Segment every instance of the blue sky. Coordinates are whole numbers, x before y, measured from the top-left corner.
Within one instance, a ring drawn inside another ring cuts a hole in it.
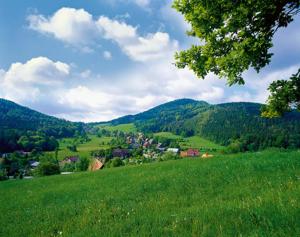
[[[290,26],[277,32],[274,38],[273,62],[258,75],[252,69],[245,73],[246,86],[234,86],[228,89],[225,79],[221,80],[211,74],[204,80],[197,79],[190,71],[175,69],[173,56],[176,51],[187,48],[192,44],[198,44],[197,40],[186,36],[185,32],[189,26],[177,12],[171,8],[171,0],[79,0],[75,1],[59,0],[27,1],[11,0],[1,0],[0,5],[0,96],[48,114],[76,121],[104,121],[123,115],[137,113],[162,103],[183,97],[207,101],[211,103],[221,103],[235,101],[243,101],[264,102],[268,95],[266,88],[274,80],[285,78],[296,72],[300,64],[300,16]]]

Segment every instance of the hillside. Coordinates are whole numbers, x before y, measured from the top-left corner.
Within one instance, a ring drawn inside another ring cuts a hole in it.
[[[274,150],[255,153],[249,153],[226,156],[217,156],[211,160],[195,159],[187,159],[144,165],[137,167],[129,167],[110,169],[92,173],[79,173],[66,176],[57,176],[28,180],[0,182],[0,212],[6,214],[0,216],[1,223],[0,236],[71,236],[75,237],[86,236],[241,236],[300,236],[299,212],[300,194],[300,159],[299,152],[281,152]]]
[[[24,135],[31,134],[31,135],[42,134],[45,136],[50,137],[52,136],[56,138],[67,137],[74,136],[75,132],[79,133],[83,132],[83,124],[70,122],[65,120],[46,115],[22,106],[8,100],[0,99],[0,152],[12,151],[19,148],[17,142],[20,137]]]
[[[300,147],[300,113],[295,111],[290,113],[285,114],[282,118],[268,119],[260,117],[261,104],[253,103],[231,103],[215,105],[211,105],[205,102],[186,99],[182,99],[167,103],[136,115],[127,116],[110,121],[113,125],[128,123],[134,123],[138,130],[146,132],[172,132],[179,135],[188,136],[198,135],[223,145],[228,145],[232,143],[239,144],[242,150],[255,150],[272,146],[277,147],[293,148]]]

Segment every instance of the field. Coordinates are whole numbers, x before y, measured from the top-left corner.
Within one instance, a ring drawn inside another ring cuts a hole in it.
[[[181,148],[185,149],[190,148],[195,148],[203,150],[212,149],[220,150],[225,148],[222,146],[205,139],[198,136],[194,136],[186,138],[184,138],[178,135],[168,132],[158,132],[160,133],[155,133],[154,136],[162,137],[177,140],[179,140],[179,145],[180,143]]]
[[[122,124],[114,126],[110,125],[100,125],[97,127],[106,129],[108,130],[111,131],[120,131],[129,133],[130,132],[137,132],[137,130],[134,124],[132,123],[128,123],[130,124]]]
[[[67,176],[57,176],[17,181],[0,182],[0,219],[1,223],[0,236],[70,236],[74,237],[85,236],[264,236],[300,236],[300,151],[282,152],[276,149],[262,152],[217,156],[212,159],[187,159],[120,168],[106,169],[93,173],[77,173]]]
[[[82,144],[78,144],[77,147],[77,152],[73,152],[71,151],[67,148],[68,146],[73,144],[74,140],[74,138],[67,138],[59,140],[59,146],[58,159],[62,161],[65,157],[72,156],[80,156],[91,157],[90,152],[93,151],[101,149],[105,149],[109,148],[108,142],[113,138],[109,137],[103,137],[99,138],[99,137],[92,135],[88,135],[91,140]],[[53,155],[54,155],[54,152],[48,152]]]

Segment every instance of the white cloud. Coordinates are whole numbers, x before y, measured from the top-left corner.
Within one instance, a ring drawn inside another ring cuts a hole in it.
[[[225,80],[220,80],[215,76],[210,74],[205,80],[197,79],[190,70],[178,70],[172,63],[172,57],[146,64],[140,64],[133,68],[115,74],[111,77],[104,78],[88,70],[81,72],[75,72],[76,68],[62,62],[56,62],[46,58],[38,57],[23,63],[15,63],[6,71],[0,70],[0,95],[4,97],[45,113],[77,121],[103,121],[129,114],[134,114],[171,100],[182,98],[191,98],[207,101],[211,103],[219,103],[227,101],[249,101],[264,102],[267,97],[267,86],[274,80],[287,78],[296,71],[298,65],[263,75],[259,77],[251,73],[246,74],[246,86],[233,88],[227,88]]]
[[[153,60],[167,56],[176,49],[178,48],[178,41],[172,41],[167,33],[157,32],[153,34],[149,34],[143,37],[137,34],[137,28],[122,22],[116,21],[102,15],[97,22],[99,29],[103,34],[106,39],[109,39],[117,43],[126,55],[128,55],[132,60],[137,61],[144,62]]]
[[[74,46],[78,48],[83,52],[89,53],[93,52],[93,46],[99,43],[99,38],[103,38],[111,41],[117,43],[123,52],[130,58],[135,61],[144,62],[161,58],[173,52],[178,46],[178,42],[170,39],[169,33],[160,32],[150,33],[143,36],[139,35],[137,31],[137,27],[130,25],[118,20],[111,19],[105,16],[100,16],[98,20],[94,22],[92,15],[87,12],[83,9],[65,8],[60,8],[53,16],[47,17],[40,15],[32,15],[28,16],[29,28],[44,34],[51,35],[57,39]],[[149,1],[139,1],[139,4],[147,4]]]
[[[61,8],[52,16],[47,18],[42,15],[29,15],[27,19],[29,23],[29,28],[44,34],[49,34],[53,36],[57,39],[61,40],[72,45],[86,45],[91,43],[96,37],[98,33],[96,29],[95,23],[93,20],[92,15],[83,9],[65,8]]]
[[[266,101],[269,95],[268,87],[273,81],[280,80],[284,79],[285,80],[289,79],[292,75],[296,73],[300,67],[299,63],[298,65],[289,66],[289,67],[277,70],[267,73],[258,75],[258,74],[254,75],[252,74],[246,75],[246,85],[250,90],[255,91],[255,94],[252,94],[252,99],[249,95],[246,99],[249,101],[262,102]]]
[[[111,60],[112,59],[112,55],[111,52],[107,51],[104,51],[103,53],[103,57],[107,60]]]
[[[2,86],[1,86],[3,97],[9,99],[13,100],[17,102],[31,101],[31,102],[36,100],[41,96],[43,96],[43,92],[47,90],[52,87],[57,87],[61,86],[64,80],[66,80],[69,75],[70,71],[70,66],[64,63],[58,61],[56,62],[44,57],[38,57],[30,60],[25,63],[15,63],[11,65],[7,72],[3,73],[2,80]]]

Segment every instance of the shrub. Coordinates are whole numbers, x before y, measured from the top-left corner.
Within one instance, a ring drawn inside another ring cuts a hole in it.
[[[77,170],[80,171],[84,171],[88,170],[90,163],[90,159],[89,159],[86,157],[80,157],[80,160],[77,166]]]
[[[2,169],[1,171],[0,169],[0,181],[3,181],[8,179],[8,176],[6,170]]]
[[[124,164],[122,160],[118,157],[116,158],[115,158],[111,160],[106,164],[108,168],[109,167],[117,167],[124,166]]]
[[[36,170],[37,174],[37,175],[42,176],[46,176],[60,174],[60,169],[59,165],[49,162],[44,162],[40,164]]]

